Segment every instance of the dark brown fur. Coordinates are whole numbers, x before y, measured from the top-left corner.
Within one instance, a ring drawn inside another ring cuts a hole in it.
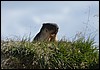
[[[57,24],[51,23],[44,23],[39,33],[34,37],[34,41],[56,41],[56,37],[58,30],[59,29]]]

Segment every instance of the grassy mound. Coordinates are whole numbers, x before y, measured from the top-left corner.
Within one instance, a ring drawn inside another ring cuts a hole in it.
[[[86,40],[83,38],[78,38],[77,40],[70,42],[66,41],[50,42],[30,42],[25,40],[19,41],[15,41],[11,40],[7,41],[1,41],[1,68],[4,69],[98,69],[99,67],[99,52],[95,46],[94,44],[94,40],[89,38]]]

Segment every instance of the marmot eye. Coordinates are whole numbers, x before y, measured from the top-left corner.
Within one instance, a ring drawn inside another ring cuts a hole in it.
[[[46,31],[47,32],[48,32],[47,28]]]

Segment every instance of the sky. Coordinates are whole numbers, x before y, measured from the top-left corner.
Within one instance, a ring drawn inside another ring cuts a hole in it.
[[[14,36],[18,36],[20,37],[27,36],[31,33],[32,40],[39,31],[42,26],[42,24],[47,22],[50,23],[56,23],[59,27],[59,28],[57,36],[58,40],[65,38],[69,40],[73,39],[77,33],[84,32],[86,32],[86,36],[92,33],[95,34],[96,34],[95,40],[99,45],[99,1],[1,1],[1,36],[2,38]],[[87,26],[87,30],[86,28]]]

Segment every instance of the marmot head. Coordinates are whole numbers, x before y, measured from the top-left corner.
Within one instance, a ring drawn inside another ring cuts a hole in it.
[[[57,24],[53,23],[43,23],[42,29],[44,29],[42,30],[46,29],[48,33],[49,30],[50,34],[57,34],[59,28]]]
[[[57,24],[53,23],[43,23],[42,28],[41,28],[39,33],[35,36],[34,40],[40,41],[38,40],[43,41],[56,41],[56,36],[59,28]]]

